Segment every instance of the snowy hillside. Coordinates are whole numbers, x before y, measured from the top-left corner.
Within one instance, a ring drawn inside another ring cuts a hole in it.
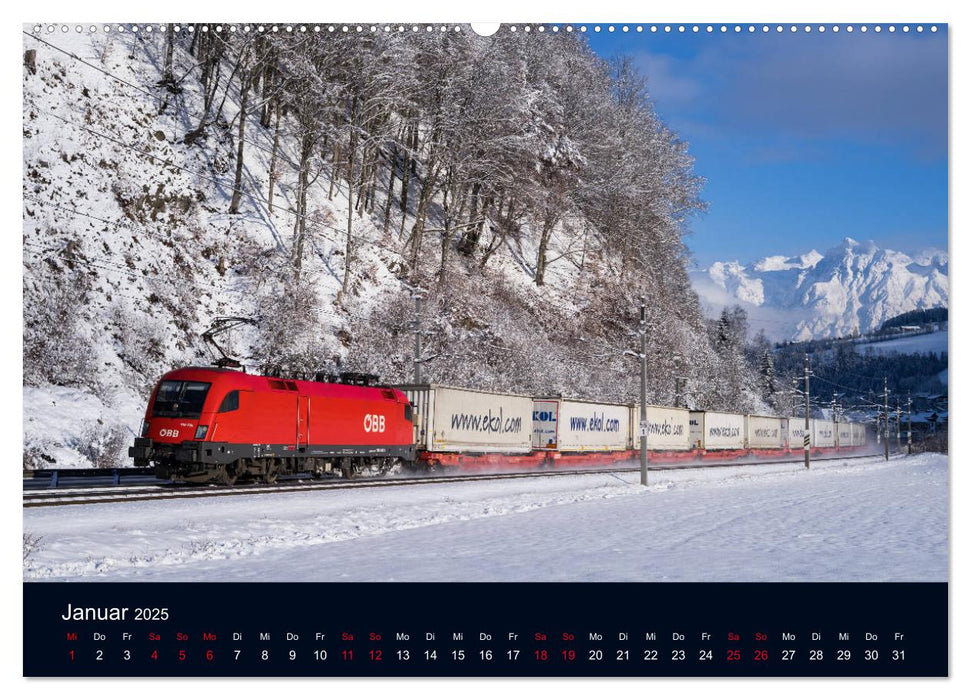
[[[948,306],[948,258],[945,252],[933,250],[911,257],[902,253],[846,238],[843,243],[821,254],[814,250],[797,257],[771,256],[746,265],[737,262],[716,262],[706,270],[691,273],[693,285],[705,303],[717,308],[738,302],[748,311],[753,328],[762,328],[774,339],[807,340],[813,338],[836,337],[875,330],[887,319],[910,310]]]
[[[862,353],[872,352],[879,354],[922,354],[931,353],[940,354],[948,352],[948,332],[947,330],[870,343],[862,343],[855,346],[857,352]]]
[[[200,336],[217,316],[241,316],[257,320],[221,340],[248,368],[375,372],[389,383],[410,380],[414,286],[424,289],[425,378],[501,390],[631,401],[637,393],[636,366],[628,359],[641,296],[648,299],[649,342],[649,402],[671,405],[675,397],[674,356],[687,358],[681,369],[692,405],[737,410],[765,410],[758,394],[718,387],[729,374],[748,387],[747,369],[725,370],[742,350],[715,346],[688,281],[682,237],[690,217],[702,207],[688,147],[656,117],[639,75],[612,70],[577,37],[434,35],[317,36],[224,34],[203,25],[192,31],[66,32],[23,37],[24,465],[29,468],[128,465],[125,449],[138,430],[150,386],[169,368],[212,361]],[[636,96],[636,104],[611,102],[620,93]]]

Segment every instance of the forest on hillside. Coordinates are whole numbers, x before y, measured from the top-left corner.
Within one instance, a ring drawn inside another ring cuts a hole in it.
[[[366,371],[393,383],[412,379],[416,296],[421,297],[422,376],[425,380],[523,392],[631,401],[637,394],[639,307],[645,302],[650,402],[732,410],[766,410],[768,401],[747,354],[745,318],[705,319],[686,273],[691,220],[706,208],[688,144],[666,125],[650,100],[650,80],[626,56],[604,61],[575,33],[501,31],[489,39],[464,31],[316,31],[296,26],[273,31],[213,24],[122,36],[74,37],[68,50],[56,45],[63,37],[25,38],[24,104],[25,176],[25,383],[31,386],[67,386],[109,397],[120,388],[138,397],[168,367],[209,361],[199,335],[216,315],[247,316],[255,322],[227,343],[248,367],[296,372]]]

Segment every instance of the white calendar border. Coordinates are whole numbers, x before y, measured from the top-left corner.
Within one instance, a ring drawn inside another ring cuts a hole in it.
[[[268,5],[249,1],[206,6],[186,0],[139,4],[120,0],[84,3],[51,0],[43,3],[19,3],[13,11],[4,10],[7,40],[1,47],[0,73],[4,96],[17,94],[21,72],[19,31],[22,23],[117,19],[136,22],[157,22],[173,19],[197,21],[248,21],[321,19],[327,21],[422,22],[534,22],[555,20],[562,23],[595,20],[603,26],[612,22],[757,22],[950,22],[951,124],[958,124],[957,114],[967,116],[967,35],[971,34],[956,3],[928,0],[917,3],[844,1],[789,4],[764,0],[738,0],[730,4],[705,0],[693,3],[641,4],[611,0],[588,2],[541,0],[527,4],[519,0],[491,0],[474,5],[442,0],[418,4],[376,0],[370,3]],[[606,691],[613,698],[676,694],[758,697],[765,695],[818,699],[819,693],[860,695],[878,692],[883,697],[967,693],[971,645],[966,641],[970,590],[961,585],[968,577],[967,557],[957,558],[956,540],[967,550],[969,507],[953,509],[951,525],[951,681],[884,680],[823,680],[803,683],[769,679],[707,680],[702,679],[518,680],[492,679],[474,683],[467,680],[332,679],[323,684],[317,680],[177,680],[158,684],[138,680],[26,681],[21,678],[22,573],[16,535],[22,528],[21,506],[16,487],[6,489],[7,507],[3,509],[5,578],[0,606],[0,654],[8,689],[32,700],[83,696],[105,698],[170,699],[173,693],[213,693],[217,683],[246,698],[273,692],[363,696],[492,699],[497,693],[565,698],[586,697]],[[11,108],[3,112],[2,210],[8,214],[4,229],[2,262],[3,326],[7,341],[2,350],[5,396],[22,396],[14,371],[20,354],[20,334],[10,330],[21,325],[21,312],[11,300],[20,298],[21,145],[16,142],[21,114]],[[959,277],[951,275],[952,352],[968,347],[968,295]],[[962,420],[966,413],[968,383],[959,364],[949,372],[951,412]],[[5,446],[22,442],[20,407],[14,403],[0,410]],[[951,182],[959,182],[959,165],[967,154],[961,131],[950,128]],[[952,504],[964,504],[971,495],[961,468],[952,470]],[[949,236],[950,255],[961,275],[968,258],[960,235]],[[951,230],[959,231],[961,200],[951,197]],[[971,450],[957,445],[951,463],[962,466]]]

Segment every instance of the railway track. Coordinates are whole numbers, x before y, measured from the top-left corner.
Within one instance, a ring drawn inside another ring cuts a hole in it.
[[[190,485],[167,483],[155,485],[123,485],[33,490],[23,493],[23,508],[136,502],[140,501],[261,495],[299,492],[416,486],[434,484],[547,477],[627,473],[640,471],[637,465],[605,468],[561,470],[536,470],[525,472],[496,472],[485,474],[471,474],[367,478],[348,481],[336,480],[327,482],[295,480],[270,484],[256,484],[249,486]],[[686,464],[650,464],[648,470],[653,472],[688,469],[759,466],[797,465],[801,461],[789,459],[751,462],[721,462]],[[815,462],[870,458],[879,455],[861,455],[853,457],[841,456],[814,459]]]

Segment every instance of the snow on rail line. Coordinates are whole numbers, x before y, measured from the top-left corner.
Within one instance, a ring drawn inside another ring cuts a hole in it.
[[[411,488],[346,490],[323,499],[320,494],[295,492],[249,496],[24,509],[24,531],[41,539],[39,548],[24,562],[25,580],[116,580],[203,581],[209,580],[288,581],[531,581],[624,580],[665,581],[760,581],[947,580],[947,459],[939,455],[919,455],[884,462],[880,457],[819,463],[808,473],[797,465],[752,465],[653,472],[651,486],[640,487],[636,472],[415,485]]]
[[[286,477],[271,485],[257,483],[233,485],[173,483],[160,480],[153,485],[120,484],[73,488],[41,488],[24,486],[23,507],[36,507],[97,504],[141,500],[166,500],[182,498],[205,498],[288,492],[422,485],[434,483],[565,476],[587,474],[621,473],[640,470],[630,462],[618,462],[611,467],[579,466],[572,469],[552,469],[537,468],[520,471],[500,466],[467,472],[396,474],[377,477],[318,481],[310,478],[294,478]],[[710,462],[652,463],[647,469],[654,471],[678,469],[725,468],[746,465],[770,466],[780,464],[791,466],[798,461],[794,458],[777,459],[756,457],[726,462]],[[825,457],[815,461],[825,461],[839,458]]]

